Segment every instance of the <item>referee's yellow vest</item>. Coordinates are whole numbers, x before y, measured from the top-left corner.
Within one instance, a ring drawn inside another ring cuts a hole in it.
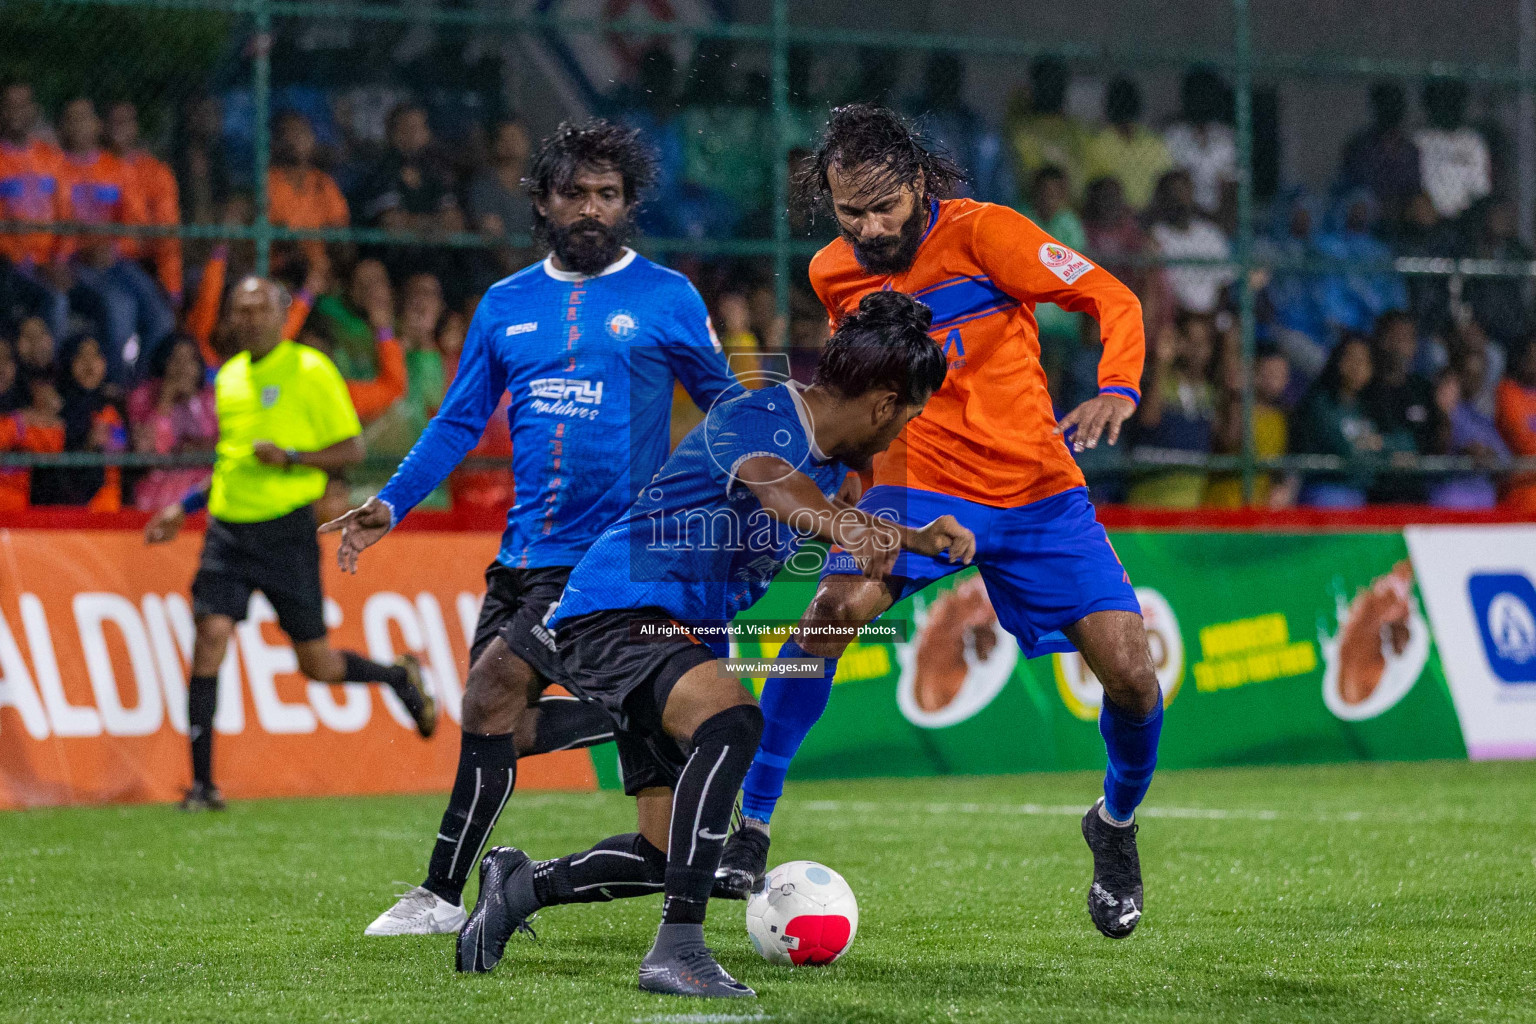
[[[281,448],[305,452],[318,451],[361,433],[361,427],[342,376],[327,356],[313,348],[284,340],[261,360],[253,362],[248,352],[241,352],[225,363],[214,379],[219,433],[208,507],[210,515],[230,523],[268,522],[321,498],[326,488],[327,474],[318,468],[299,466],[286,469],[261,463],[253,454],[254,443],[266,439]]]

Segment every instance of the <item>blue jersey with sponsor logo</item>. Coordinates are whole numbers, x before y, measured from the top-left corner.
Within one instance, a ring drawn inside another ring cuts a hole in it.
[[[703,301],[685,277],[626,250],[625,256],[594,278],[557,270],[548,259],[495,284],[483,297],[470,326],[455,377],[440,408],[379,497],[393,508],[396,523],[439,484],[475,446],[504,392],[508,392],[516,501],[509,513],[498,561],[513,568],[575,565],[594,539],[620,516],[667,456],[674,380],[679,380],[705,410],[735,385],[710,325]]]
[[[575,567],[550,623],[555,626],[576,616],[603,610],[661,608],[679,620],[724,623],[759,600],[801,541],[799,534],[772,518],[736,475],[742,463],[756,456],[774,456],[809,477],[829,497],[837,492],[849,468],[819,451],[814,444],[807,410],[793,382],[751,392],[716,406],[704,422],[690,432],[621,520],[609,527]]]

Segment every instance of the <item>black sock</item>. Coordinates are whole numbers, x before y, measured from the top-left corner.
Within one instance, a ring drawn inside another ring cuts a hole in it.
[[[541,906],[578,903],[602,902],[656,893],[662,889],[667,856],[637,832],[608,838],[589,850],[537,864],[532,882]]]
[[[489,735],[463,732],[456,777],[429,863],[429,871],[424,886],[452,904],[461,902],[463,889],[471,873],[478,865],[480,851],[493,828],[515,785],[517,751],[511,734]]]
[[[194,783],[212,786],[211,762],[214,720],[217,706],[218,690],[217,676],[194,676],[189,679],[188,694],[188,720],[193,778]]]
[[[547,695],[540,698],[535,707],[537,716],[535,742],[532,749],[519,751],[519,757],[593,746],[613,739],[615,726],[611,716],[601,707],[570,696]]]
[[[410,683],[409,675],[403,666],[387,666],[371,661],[352,651],[342,651],[345,663],[345,682],[383,683],[388,685],[413,716],[419,715],[423,705],[421,692]]]
[[[726,839],[737,793],[756,752],[763,727],[763,715],[755,704],[741,704],[718,713],[699,726],[693,736],[693,751],[675,787],[664,892],[668,896],[663,918],[666,923],[701,923]]]

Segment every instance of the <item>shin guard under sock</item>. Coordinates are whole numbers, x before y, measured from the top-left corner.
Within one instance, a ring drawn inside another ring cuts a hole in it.
[[[1114,704],[1106,695],[1101,708],[1100,730],[1106,745],[1108,764],[1104,787],[1106,812],[1117,821],[1129,821],[1148,790],[1156,764],[1158,743],[1163,719],[1162,693],[1159,689],[1157,702],[1151,714],[1143,716],[1134,715]]]
[[[511,734],[489,735],[463,732],[456,778],[429,863],[429,871],[424,886],[452,904],[461,902],[463,889],[472,871],[477,867],[481,850],[515,786],[517,751]]]
[[[715,714],[698,727],[693,736],[693,750],[675,786],[664,890],[669,900],[663,919],[675,923],[701,916],[714,884],[714,878],[728,833],[735,798],[761,737],[763,717],[757,706],[742,703]],[[677,913],[672,905],[681,900]]]

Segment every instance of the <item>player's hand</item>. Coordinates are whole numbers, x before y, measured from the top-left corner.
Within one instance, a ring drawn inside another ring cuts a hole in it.
[[[949,561],[970,564],[975,554],[975,538],[973,533],[961,525],[952,515],[942,515],[920,529],[911,532],[907,545],[908,549],[920,554],[936,557],[946,553]]]
[[[359,556],[364,550],[384,537],[392,527],[392,516],[388,506],[375,497],[370,497],[364,504],[320,526],[317,531],[322,534],[340,531],[342,536],[337,555],[338,566],[345,572],[355,573]]]
[[[1110,395],[1099,395],[1081,404],[1059,422],[1052,434],[1064,435],[1075,427],[1077,432],[1071,442],[1075,451],[1095,448],[1102,436],[1109,445],[1115,444],[1119,438],[1121,426],[1136,410],[1135,404],[1123,398]]]
[[[267,465],[286,468],[291,464],[287,453],[271,441],[259,440],[253,443],[253,454],[257,460]]]
[[[841,530],[841,546],[851,555],[865,577],[875,581],[882,581],[888,577],[902,548],[901,532],[898,528],[882,520],[868,520],[860,517],[861,521],[847,525]]]
[[[185,520],[185,514],[178,503],[163,508],[152,517],[145,529],[145,542],[152,545],[169,542],[177,536]]]

